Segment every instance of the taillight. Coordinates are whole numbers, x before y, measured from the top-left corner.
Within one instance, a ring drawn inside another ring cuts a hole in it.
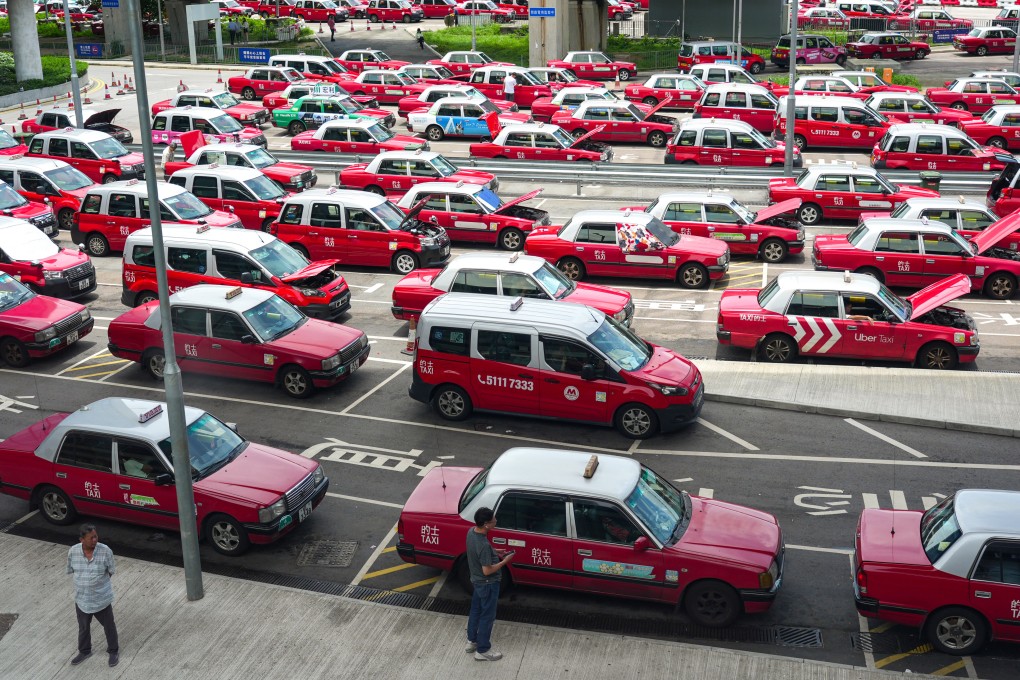
[[[397,529],[397,535],[396,533],[398,543],[402,543],[404,538],[403,523],[403,519],[401,516],[398,520]]]
[[[867,594],[868,591],[867,586],[867,576],[863,568],[858,568],[856,575],[856,580],[859,592],[863,595]]]
[[[274,236],[278,235],[279,227],[277,222],[272,222],[269,228],[269,233]]]
[[[1011,198],[1012,196],[1012,188],[1006,188],[1002,190],[1001,197],[1004,198]],[[76,212],[75,217],[77,220],[77,214]]]

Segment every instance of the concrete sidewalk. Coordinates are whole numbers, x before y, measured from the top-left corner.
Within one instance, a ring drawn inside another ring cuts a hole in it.
[[[120,638],[120,665],[108,669],[104,635],[97,623],[93,625],[93,656],[76,668],[68,664],[76,652],[76,627],[70,577],[65,575],[67,547],[0,534],[0,551],[6,558],[0,574],[0,615],[16,615],[11,628],[0,640],[0,679],[29,680],[92,677],[156,680],[217,679],[410,679],[563,680],[691,678],[701,680],[879,680],[900,675],[884,671],[702,646],[496,621],[493,646],[505,655],[499,662],[479,662],[465,652],[465,617],[396,607],[204,574],[205,599],[187,603],[182,569],[125,558],[117,559],[115,612]],[[936,676],[911,674],[918,679]]]

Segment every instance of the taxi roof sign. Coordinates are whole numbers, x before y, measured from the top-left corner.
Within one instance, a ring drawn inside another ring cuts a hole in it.
[[[210,225],[206,224],[206,225],[199,226],[196,230],[196,234],[200,234],[205,232],[211,229]]]
[[[138,416],[138,423],[144,423],[159,415],[163,412],[162,404],[158,404],[149,410],[143,413]]]
[[[519,296],[512,301],[510,307],[510,311],[517,311],[523,304],[523,296]]]
[[[517,261],[520,255],[520,251],[515,251],[511,256],[509,260],[510,263],[513,263]]]
[[[594,476],[599,464],[599,460],[597,454],[592,454],[584,469],[583,476],[586,479],[590,479]]]
[[[225,293],[225,299],[229,300],[235,298],[242,293],[242,287],[238,286],[230,290]]]

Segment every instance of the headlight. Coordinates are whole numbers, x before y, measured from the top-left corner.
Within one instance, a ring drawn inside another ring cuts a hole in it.
[[[728,255],[724,255],[717,258],[717,265],[721,266],[725,265],[728,261]]]
[[[285,499],[282,497],[270,506],[269,507],[260,509],[258,513],[260,523],[265,524],[271,522],[285,513],[286,509]]]
[[[321,297],[325,294],[321,290],[317,289],[302,287],[298,287],[297,290],[303,295],[307,297]]]
[[[650,386],[660,391],[664,396],[683,396],[689,394],[686,387],[662,385],[654,383],[649,383]]]
[[[56,330],[53,326],[42,331],[35,333],[35,342],[45,342],[55,337],[56,337]]]
[[[323,371],[328,371],[333,369],[340,365],[340,358],[339,354],[337,354],[321,361]]]
[[[90,311],[88,309],[84,309],[80,314],[80,318],[82,322],[84,322],[88,321],[91,317]]]
[[[628,315],[626,307],[620,311],[613,315],[613,318],[618,321],[625,321]]]
[[[805,230],[804,229],[800,229],[797,233],[797,240],[800,241],[804,241],[806,236]]]
[[[63,272],[59,271],[44,270],[43,274],[45,280],[57,280],[63,278]]]
[[[778,565],[774,560],[770,566],[768,571],[759,574],[759,584],[761,589],[771,590],[774,586],[778,577]]]
[[[421,240],[421,245],[424,247],[433,247],[438,245],[438,239],[434,237],[423,237]]]
[[[324,472],[320,464],[316,468],[313,474],[313,485],[317,486],[322,483],[325,478]]]
[[[290,178],[289,182],[296,186],[301,186],[302,182],[302,176],[299,174]]]

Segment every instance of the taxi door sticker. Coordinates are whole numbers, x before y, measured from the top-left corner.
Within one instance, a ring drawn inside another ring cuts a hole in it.
[[[131,505],[142,507],[151,506],[159,507],[159,503],[152,497],[135,494],[124,494],[124,498],[125,502]]]
[[[511,547],[520,547],[522,548],[526,546],[525,541],[516,539],[508,539],[508,545]]]
[[[595,394],[595,398],[596,402],[603,403],[607,401],[607,393],[603,391],[597,391]]]
[[[633,564],[593,559],[583,559],[582,566],[583,571],[591,573],[606,574],[644,579],[655,579],[654,566]]]
[[[673,583],[678,582],[678,570],[665,570],[665,581]]]
[[[563,394],[566,399],[570,401],[575,401],[579,398],[580,394],[579,389],[575,386],[571,385],[564,388]]]
[[[86,481],[84,485],[87,497],[92,498],[101,498],[101,493],[100,488],[98,483]]]
[[[264,354],[264,358],[263,360],[265,365],[269,366],[273,366],[275,362],[275,356],[271,354]]]

